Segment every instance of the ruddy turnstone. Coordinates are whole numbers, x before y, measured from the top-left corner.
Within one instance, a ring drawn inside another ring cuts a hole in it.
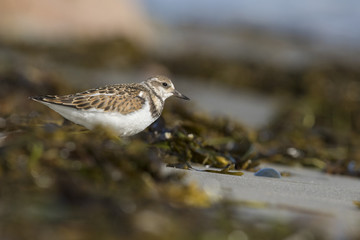
[[[175,96],[182,99],[189,100],[189,98],[177,91],[170,79],[164,76],[154,76],[140,83],[124,84],[119,84],[100,88],[92,89],[79,93],[61,96],[51,95],[31,97],[31,99],[41,103],[47,106],[57,112],[65,118],[89,129],[93,129],[95,126],[100,125],[110,128],[118,135],[123,136],[130,136],[139,133],[160,117],[165,101],[168,97]]]

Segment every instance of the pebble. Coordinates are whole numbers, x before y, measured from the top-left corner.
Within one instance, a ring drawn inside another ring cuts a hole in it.
[[[281,174],[276,170],[272,168],[264,168],[260,170],[255,173],[254,175],[260,177],[264,177],[277,178],[281,178]]]

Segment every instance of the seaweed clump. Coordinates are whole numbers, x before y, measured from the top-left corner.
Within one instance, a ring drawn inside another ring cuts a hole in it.
[[[263,157],[268,161],[287,164],[298,164],[323,169],[326,173],[360,176],[360,153],[357,146],[360,144],[360,130],[359,126],[360,118],[360,112],[358,106],[358,93],[360,89],[360,73],[357,68],[333,64],[334,66],[330,69],[331,63],[329,67],[321,66],[317,68],[308,69],[299,75],[299,83],[303,90],[301,95],[290,89],[289,93],[293,97],[286,97],[290,100],[284,105],[282,110],[269,126],[259,131],[258,140],[266,149],[266,153]]]
[[[310,62],[308,64],[294,67],[286,67],[266,62],[259,62],[246,59],[229,59],[225,60],[198,54],[188,53],[176,58],[162,57],[158,60],[176,74],[187,76],[196,79],[203,79],[207,82],[220,82],[236,88],[242,89],[246,88],[277,97],[283,103],[280,110],[270,123],[257,131],[253,140],[257,143],[258,151],[258,158],[264,161],[292,165],[297,164],[303,166],[321,169],[328,173],[356,176],[360,177],[360,153],[358,148],[360,141],[360,111],[359,106],[360,78],[359,63],[332,59]]]
[[[253,141],[251,139],[251,133],[246,130],[240,124],[225,118],[211,118],[204,114],[196,114],[192,111],[179,104],[170,103],[164,113],[163,117],[150,128],[152,138],[151,141],[153,145],[160,149],[162,159],[170,164],[174,164],[181,163],[191,167],[189,164],[194,163],[211,167],[227,169],[224,173],[231,173],[227,171],[233,169],[239,170],[244,169],[250,170],[259,164],[255,160],[256,154]],[[175,124],[165,124],[165,119]]]

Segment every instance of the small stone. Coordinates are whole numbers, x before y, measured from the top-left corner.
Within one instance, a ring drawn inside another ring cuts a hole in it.
[[[260,177],[264,177],[277,178],[281,178],[281,174],[276,170],[272,168],[264,168],[260,170],[255,173],[254,175]]]
[[[165,135],[164,133],[166,140],[167,138],[167,140],[172,138],[172,136],[171,132],[165,132]]]
[[[291,147],[286,150],[287,154],[294,158],[299,158],[301,155],[301,153],[298,149]]]

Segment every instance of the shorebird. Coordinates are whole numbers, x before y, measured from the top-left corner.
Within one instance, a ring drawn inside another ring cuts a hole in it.
[[[114,131],[118,136],[130,136],[139,133],[160,117],[166,99],[172,96],[187,100],[191,100],[175,89],[174,85],[170,79],[164,76],[154,76],[140,83],[123,84],[119,84],[88,90],[78,93],[63,96],[51,95],[30,97],[30,98],[47,106],[61,115],[65,118],[75,123],[83,126],[91,130],[98,125],[107,127]]]

